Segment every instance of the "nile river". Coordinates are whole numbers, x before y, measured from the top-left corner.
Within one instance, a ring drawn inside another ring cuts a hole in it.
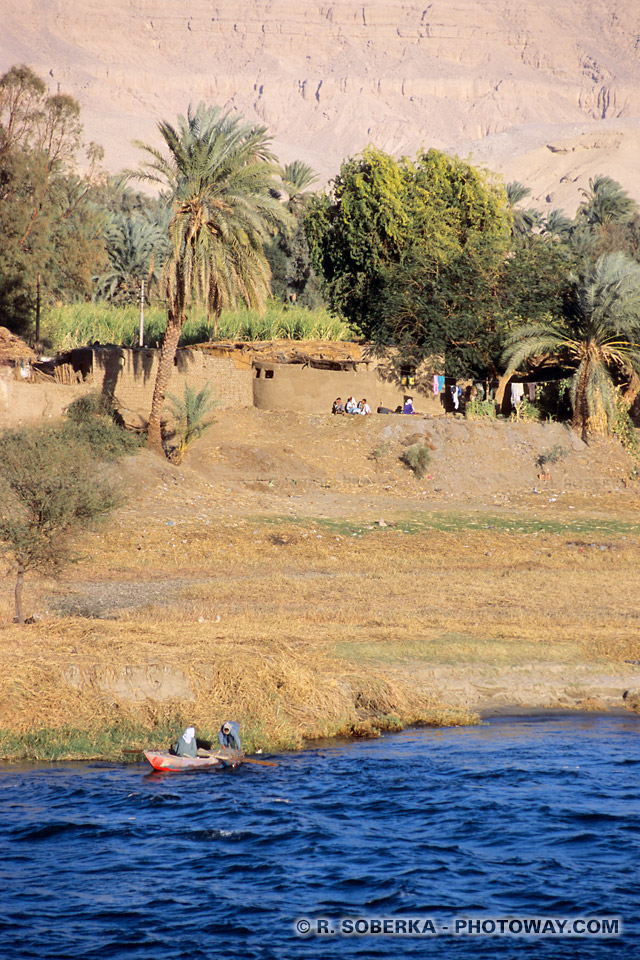
[[[278,758],[278,767],[244,766],[236,770],[157,775],[142,764],[21,765],[0,767],[0,956],[3,960],[125,958],[146,960],[356,958],[565,958],[640,958],[640,799],[640,717],[579,716],[496,719],[476,728],[413,730],[372,741],[332,745]],[[559,934],[521,935],[517,924],[537,918],[601,929],[593,936]],[[347,934],[352,929],[369,930],[386,919],[387,935]],[[617,936],[600,918],[620,918]]]

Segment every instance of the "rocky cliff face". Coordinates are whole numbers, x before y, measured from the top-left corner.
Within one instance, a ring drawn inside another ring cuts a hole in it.
[[[640,4],[635,0],[438,0],[422,3],[399,0],[323,3],[316,0],[99,0],[4,0],[0,9],[0,69],[24,61],[82,101],[87,133],[106,147],[109,168],[137,162],[132,137],[153,140],[157,118],[172,118],[200,99],[240,110],[247,118],[261,120],[271,128],[280,158],[307,160],[327,178],[336,174],[341,160],[371,142],[392,153],[413,152],[421,145],[455,149],[532,185],[537,199],[572,210],[587,179],[600,171],[616,177],[640,199],[635,160],[640,142]]]

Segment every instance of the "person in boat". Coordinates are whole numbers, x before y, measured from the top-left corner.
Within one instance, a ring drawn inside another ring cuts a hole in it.
[[[218,740],[222,747],[232,749],[242,753],[241,742],[239,732],[239,723],[232,721],[226,721],[221,727],[218,736]]]
[[[197,743],[195,735],[195,727],[189,726],[175,744],[173,750],[175,756],[197,758]]]

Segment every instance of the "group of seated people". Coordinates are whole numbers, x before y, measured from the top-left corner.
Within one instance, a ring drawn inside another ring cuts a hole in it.
[[[333,403],[332,410],[332,414],[343,414],[370,415],[372,411],[365,397],[357,404],[355,397],[350,396],[345,404],[339,396]]]
[[[353,396],[347,400],[346,405],[339,396],[333,403],[332,410],[332,414],[359,414],[366,415],[371,414],[372,410],[364,398],[358,404]],[[416,413],[413,406],[413,398],[409,396],[405,398],[403,405],[396,408],[395,413],[412,414]],[[378,407],[377,413],[392,413],[392,410],[385,407]]]

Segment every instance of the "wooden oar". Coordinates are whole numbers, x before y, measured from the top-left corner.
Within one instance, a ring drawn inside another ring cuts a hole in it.
[[[278,766],[277,762],[274,762],[243,757],[239,758],[239,762],[267,766]]]
[[[277,762],[254,759],[243,756],[233,756],[226,754],[219,754],[209,753],[210,756],[215,756],[218,760],[230,762],[234,764],[245,763],[267,766],[278,766]]]

